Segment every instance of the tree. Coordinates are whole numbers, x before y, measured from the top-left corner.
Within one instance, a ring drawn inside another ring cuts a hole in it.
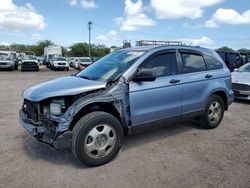
[[[216,49],[218,50],[227,51],[227,52],[234,51],[233,49],[226,46]]]
[[[88,44],[86,43],[77,43],[73,44],[73,45],[68,48],[70,48],[69,55],[72,56],[77,57],[88,56]]]
[[[245,53],[250,54],[250,49],[242,48],[243,49],[239,49],[238,52],[243,53]]]
[[[51,41],[49,40],[46,40],[42,41],[37,42],[37,44],[35,45],[33,45],[32,50],[35,54],[39,56],[43,55],[44,51],[44,49],[45,47],[50,45],[54,45],[55,44]]]

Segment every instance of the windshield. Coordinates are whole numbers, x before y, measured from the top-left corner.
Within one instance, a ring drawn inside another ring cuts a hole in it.
[[[61,57],[58,57],[53,59],[56,61],[66,61],[66,59]]]
[[[100,59],[76,75],[76,76],[85,78],[86,79],[101,81],[114,81],[120,77],[135,61],[145,53],[145,51],[116,51]]]
[[[250,72],[250,63],[249,63],[247,64],[246,64],[242,66],[238,69],[238,72]]]
[[[6,54],[0,53],[0,60],[3,60],[10,61],[11,59],[10,55],[9,57],[8,54]]]
[[[23,57],[23,60],[36,60],[36,57],[31,55],[27,55]]]

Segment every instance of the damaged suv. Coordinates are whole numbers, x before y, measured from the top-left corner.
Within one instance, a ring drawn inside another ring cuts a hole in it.
[[[70,146],[75,157],[83,163],[90,166],[96,166],[104,164],[112,160],[120,150],[125,136],[156,127],[164,126],[170,123],[191,118],[198,120],[203,127],[209,129],[217,127],[222,120],[224,112],[233,101],[233,92],[231,88],[231,77],[230,72],[217,53],[205,48],[185,46],[146,46],[119,50],[104,57],[77,74],[56,79],[35,85],[27,89],[23,93],[24,102],[19,114],[20,122],[27,131],[38,140],[57,148]]]

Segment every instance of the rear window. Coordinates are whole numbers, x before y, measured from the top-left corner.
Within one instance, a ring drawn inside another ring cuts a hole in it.
[[[199,72],[204,71],[206,70],[206,66],[204,60],[202,56],[198,54],[187,53],[183,53],[182,51],[181,55],[183,68],[182,72],[185,73]]]
[[[219,61],[212,57],[205,55],[203,56],[206,62],[208,70],[213,70],[222,69],[223,67],[221,63]]]

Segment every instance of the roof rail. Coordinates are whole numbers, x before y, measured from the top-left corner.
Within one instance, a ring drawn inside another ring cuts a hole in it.
[[[179,41],[167,41],[151,40],[139,40],[141,41],[136,41],[136,46],[140,46],[155,45],[184,45],[183,42]]]

